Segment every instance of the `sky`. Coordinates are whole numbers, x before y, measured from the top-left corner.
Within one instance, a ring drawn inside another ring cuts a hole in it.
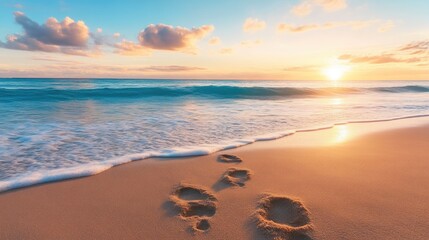
[[[429,1],[425,0],[242,0],[199,1],[195,0],[120,1],[56,0],[0,0],[0,77],[52,77],[75,78],[140,78],[195,79],[256,79],[279,80],[429,80]]]

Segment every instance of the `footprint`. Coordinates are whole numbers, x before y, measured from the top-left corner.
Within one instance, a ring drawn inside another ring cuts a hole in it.
[[[203,201],[205,202],[187,202],[186,206],[187,207],[183,208],[182,207],[181,216],[185,218],[197,216],[198,217],[211,217],[215,215],[216,211],[216,206],[214,202],[207,202]]]
[[[197,221],[193,227],[193,230],[196,231],[204,232],[208,231],[210,227],[210,223],[209,223],[208,219],[202,219],[198,221]]]
[[[238,186],[242,187],[244,186],[246,181],[248,181],[251,177],[252,172],[248,169],[242,168],[229,168],[225,173],[222,178],[222,181],[229,184],[234,186]]]
[[[286,196],[270,194],[265,194],[258,203],[258,208],[254,215],[256,219],[258,229],[259,229],[274,239],[283,239],[287,240],[292,239],[311,239],[307,234],[311,232],[313,228],[309,216],[309,211],[300,200],[290,198]]]
[[[217,206],[217,197],[208,190],[203,187],[195,185],[187,184],[182,183],[175,188],[170,196],[170,199],[179,210],[179,214],[183,220],[187,220],[193,222],[192,227],[193,231],[203,232],[207,232],[210,228],[210,224],[208,220],[216,214]]]
[[[230,163],[238,163],[242,162],[242,159],[239,157],[234,155],[226,154],[222,154],[218,156],[218,160],[219,162]]]
[[[215,201],[216,199],[213,194],[212,194],[207,190],[201,187],[194,185],[186,184],[182,184],[177,187],[177,188],[173,194],[177,196],[179,199],[184,200],[210,200]]]

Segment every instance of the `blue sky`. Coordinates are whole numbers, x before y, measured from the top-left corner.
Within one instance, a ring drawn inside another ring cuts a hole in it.
[[[134,47],[152,48],[149,54],[145,53],[140,56],[128,57],[115,55],[115,49],[110,46],[102,46],[103,55],[96,58],[87,58],[80,56],[69,56],[61,50],[48,52],[44,50],[24,51],[6,44],[0,52],[3,56],[15,53],[11,60],[0,56],[0,64],[9,71],[0,71],[0,76],[14,75],[13,68],[17,68],[16,75],[21,75],[29,69],[39,66],[47,67],[47,63],[36,59],[40,56],[60,61],[75,61],[86,65],[90,63],[108,67],[121,66],[180,66],[184,65],[204,69],[197,73],[151,72],[140,73],[125,71],[123,76],[142,77],[148,75],[166,77],[178,75],[186,78],[190,74],[198,78],[202,76],[244,78],[252,74],[261,78],[323,78],[323,65],[332,65],[342,55],[359,53],[368,56],[379,56],[387,52],[390,56],[393,49],[415,42],[427,41],[429,37],[429,18],[427,12],[429,1],[423,0],[414,1],[390,0],[291,0],[287,1],[275,0],[266,1],[250,0],[218,1],[177,0],[163,1],[88,1],[80,0],[70,1],[64,0],[60,1],[46,0],[20,1],[0,0],[0,40],[6,43],[6,36],[13,34],[23,34],[23,27],[14,20],[14,11],[22,12],[30,20],[42,25],[52,16],[61,22],[65,17],[83,21],[92,34],[100,27],[104,35],[121,34],[112,45],[124,40],[132,42]],[[174,31],[177,26],[189,29],[210,25],[214,29],[207,30],[189,43],[191,48],[162,49],[158,46],[151,46],[138,40],[139,33],[151,24],[164,24],[172,27]],[[403,71],[413,71],[416,64],[409,66],[404,63],[413,56],[394,55],[395,59],[402,57],[403,61],[392,61],[385,65],[371,66],[374,78],[378,78],[374,72],[385,70],[389,67],[398,68],[393,64],[402,64]],[[282,69],[298,66],[310,68],[317,65],[319,69],[311,74],[283,74]],[[253,31],[244,31],[243,23],[250,18],[264,24],[263,28]],[[293,8],[305,4],[311,4],[311,12],[303,15],[294,14]],[[355,58],[343,59],[350,62],[340,64],[363,63],[362,55]],[[214,37],[218,38],[220,43],[211,47],[207,42]],[[427,76],[424,70],[417,68],[418,78],[423,78]],[[279,33],[279,24],[285,24],[286,33]],[[328,9],[332,2],[342,6]],[[295,27],[303,27],[310,29],[300,32]],[[418,62],[424,67],[424,58]],[[99,76],[100,72],[86,75]],[[381,31],[382,26],[386,26],[387,31]],[[224,61],[226,65],[222,66],[218,63]],[[237,65],[237,61],[242,61],[242,65]],[[353,78],[361,78],[356,73]]]
[[[82,0],[72,1],[32,0],[34,1],[1,1],[3,6],[8,6],[0,9],[1,23],[2,21],[1,35],[4,36],[13,32],[20,31],[19,26],[14,23],[12,15],[13,11],[22,11],[39,23],[44,22],[47,18],[52,16],[60,19],[69,16],[76,20],[83,20],[89,26],[93,28],[100,27],[110,32],[121,32],[121,34],[128,38],[136,37],[138,32],[146,26],[153,23],[160,23],[190,27],[203,25],[208,23],[217,26],[216,31],[232,37],[236,32],[240,30],[243,20],[249,16],[271,17],[274,14],[280,16],[282,12],[287,12],[287,9],[294,3],[283,1],[269,1],[269,3],[263,3],[263,1],[252,0],[216,1],[206,1],[190,0],[182,1],[178,0],[140,1],[116,1],[118,0],[108,1],[108,5],[103,1],[86,1]],[[13,7],[18,3],[24,7],[20,8]]]
[[[0,15],[1,27],[0,31],[1,37],[20,30],[13,20],[12,15],[13,11],[22,11],[38,22],[44,22],[47,18],[52,16],[60,19],[69,16],[76,20],[84,20],[90,27],[95,28],[99,27],[107,29],[112,32],[120,32],[130,38],[136,35],[136,32],[151,23],[161,23],[191,27],[210,23],[218,26],[217,31],[227,34],[241,28],[242,21],[249,16],[275,20],[283,20],[288,19],[287,13],[290,8],[299,1],[269,0],[271,1],[249,0],[219,1],[175,0],[140,1],[136,0],[118,1],[119,0],[102,1],[98,0],[94,1],[76,0],[70,1],[64,0],[60,1],[56,0],[10,1],[5,0],[1,2]],[[421,0],[414,1],[392,0],[383,0],[361,1],[348,1],[358,4],[362,7],[371,5],[366,14],[369,16],[387,18],[395,18],[410,22],[417,26],[426,24],[429,19],[427,12],[429,8],[429,1]],[[353,11],[346,11],[343,15],[353,14]],[[332,19],[329,15],[322,17],[327,20]],[[20,4],[23,8],[15,7]]]

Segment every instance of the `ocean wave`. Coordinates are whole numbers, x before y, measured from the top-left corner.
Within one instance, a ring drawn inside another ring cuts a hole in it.
[[[346,121],[324,126],[302,129],[283,131],[249,138],[232,140],[218,144],[206,144],[195,146],[171,148],[159,151],[151,151],[135,154],[131,154],[95,163],[89,163],[74,167],[32,172],[15,177],[6,180],[0,181],[0,192],[3,192],[19,188],[28,187],[34,185],[76,178],[89,176],[97,174],[116,166],[134,161],[150,158],[166,158],[189,157],[207,155],[216,152],[236,148],[256,142],[261,141],[269,141],[285,137],[300,132],[304,132],[315,131],[332,128],[335,126],[356,123],[365,123],[390,121],[413,118],[429,117],[429,114],[422,114],[383,119],[362,120]]]
[[[380,87],[372,88],[372,90],[379,92],[402,93],[400,92],[413,92],[420,93],[429,92],[429,87],[425,86],[413,85],[409,85],[407,86],[389,87]]]
[[[106,88],[84,89],[54,89],[50,88],[42,89],[8,89],[0,88],[0,101],[57,101],[97,99],[98,100],[116,98],[128,99],[154,97],[179,97],[183,96],[209,98],[253,99],[271,99],[294,98],[299,98],[348,94],[355,94],[371,92],[396,93],[424,93],[429,92],[429,87],[416,85],[388,87],[358,88],[344,87],[310,88],[280,87],[249,87],[227,86],[213,86],[164,87],[149,87],[127,88]]]

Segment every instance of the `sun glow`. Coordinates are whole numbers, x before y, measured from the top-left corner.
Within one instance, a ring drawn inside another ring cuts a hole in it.
[[[346,140],[349,134],[349,131],[347,126],[345,125],[341,125],[336,127],[337,133],[335,140],[335,142],[342,142]]]
[[[348,71],[350,67],[343,65],[338,64],[334,64],[324,69],[323,72],[328,79],[332,81],[337,81],[341,79],[343,77],[344,73]]]

